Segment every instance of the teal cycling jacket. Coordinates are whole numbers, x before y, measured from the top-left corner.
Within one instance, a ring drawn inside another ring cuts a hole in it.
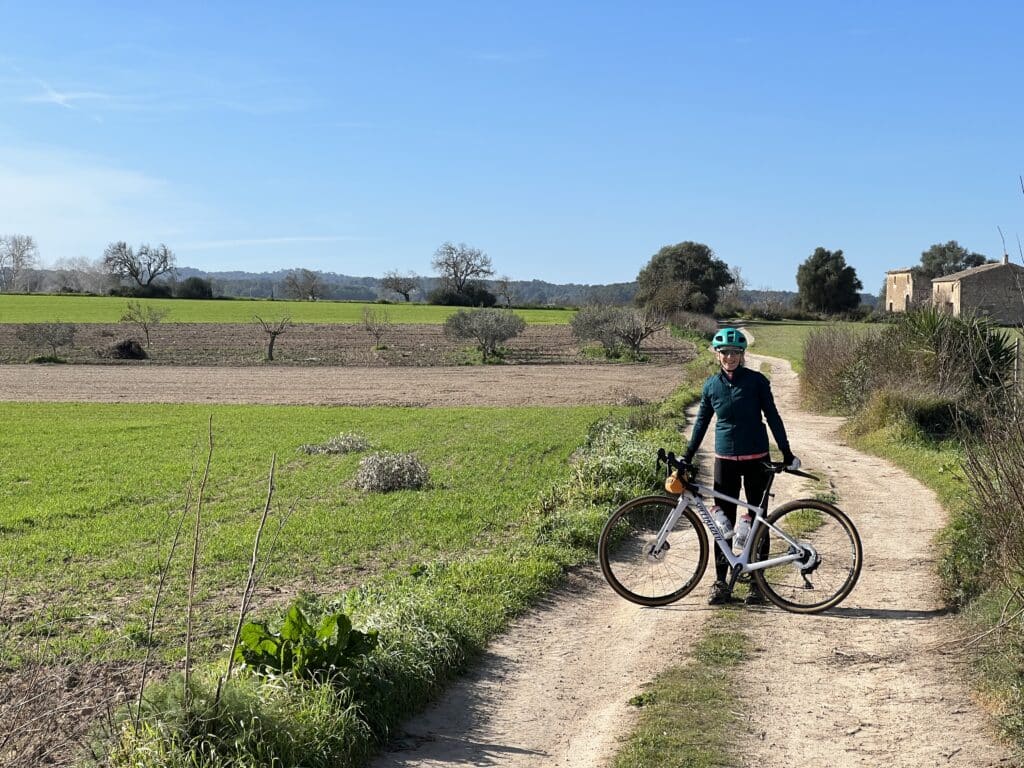
[[[741,366],[734,372],[732,381],[721,371],[705,380],[696,419],[686,453],[687,460],[691,459],[702,441],[709,426],[712,413],[717,417],[715,433],[715,453],[721,456],[745,456],[768,452],[769,446],[765,420],[785,460],[792,456],[784,426],[775,404],[768,379],[760,373]]]

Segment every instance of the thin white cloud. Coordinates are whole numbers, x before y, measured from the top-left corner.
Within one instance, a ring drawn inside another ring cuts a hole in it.
[[[23,100],[30,103],[44,103],[53,104],[68,109],[75,109],[74,103],[81,101],[109,100],[110,97],[106,94],[95,91],[58,91],[42,80],[36,80],[37,84],[43,88],[44,93],[28,97]]]
[[[215,240],[181,244],[181,249],[210,249],[243,247],[265,245],[275,245],[301,243],[336,242],[362,241],[370,238],[355,236],[327,235],[329,236],[285,236],[261,238],[231,239]]]
[[[0,145],[0,209],[3,213],[3,229],[33,235],[39,244],[42,259],[48,263],[61,258],[99,255],[110,240],[123,240],[132,242],[173,241],[175,233],[191,230],[208,216],[194,204],[179,197],[166,181],[135,170],[121,167],[105,159],[71,152],[55,147],[13,147]]]

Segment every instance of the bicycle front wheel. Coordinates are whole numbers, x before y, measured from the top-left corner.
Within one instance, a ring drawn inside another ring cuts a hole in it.
[[[811,499],[802,499],[782,505],[768,516],[768,521],[796,542],[796,546],[766,526],[761,526],[751,549],[753,553],[760,552],[765,536],[769,537],[768,559],[798,553],[801,557],[793,562],[752,572],[756,582],[770,602],[787,611],[806,614],[820,612],[836,605],[848,596],[856,584],[862,565],[862,548],[858,532],[848,517],[834,505]]]
[[[684,510],[663,544],[658,548],[656,540],[663,525],[676,506],[677,499],[664,496],[647,496],[630,500],[615,511],[604,527],[599,542],[599,557],[603,574],[613,589],[624,598],[640,605],[657,606],[669,604],[688,594],[699,583],[708,562],[708,541],[700,520],[689,507]]]

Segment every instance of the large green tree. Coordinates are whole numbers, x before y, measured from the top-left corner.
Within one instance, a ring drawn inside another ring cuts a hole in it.
[[[696,312],[710,312],[717,302],[720,290],[733,282],[728,265],[716,257],[710,247],[701,243],[687,241],[663,247],[656,253],[638,275],[636,301],[641,306],[667,313],[679,309]]]
[[[921,254],[921,266],[919,270],[922,275],[928,278],[940,277],[988,263],[988,259],[984,255],[968,251],[954,239],[943,244],[939,243],[933,245]]]
[[[860,303],[859,290],[863,287],[853,267],[847,265],[842,250],[832,251],[819,246],[797,270],[797,283],[801,305],[808,310],[832,314],[855,309]]]

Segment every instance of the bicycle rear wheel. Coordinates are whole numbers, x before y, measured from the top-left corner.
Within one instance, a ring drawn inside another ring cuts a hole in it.
[[[800,552],[801,560],[752,572],[756,583],[771,602],[787,611],[806,614],[819,612],[836,605],[848,596],[856,584],[862,565],[862,548],[858,532],[848,517],[834,505],[811,499],[801,499],[782,505],[768,516],[768,521],[799,543],[800,550],[765,526],[760,527],[751,549],[753,553],[759,552],[766,535],[770,541],[768,559]]]
[[[600,563],[604,576],[615,591],[627,600],[646,606],[667,605],[685,596],[699,583],[708,562],[708,541],[700,520],[690,508],[685,508],[661,548],[655,550],[655,541],[664,523],[677,504],[676,498],[662,496],[645,496],[627,502],[614,512],[603,529],[598,546]]]

